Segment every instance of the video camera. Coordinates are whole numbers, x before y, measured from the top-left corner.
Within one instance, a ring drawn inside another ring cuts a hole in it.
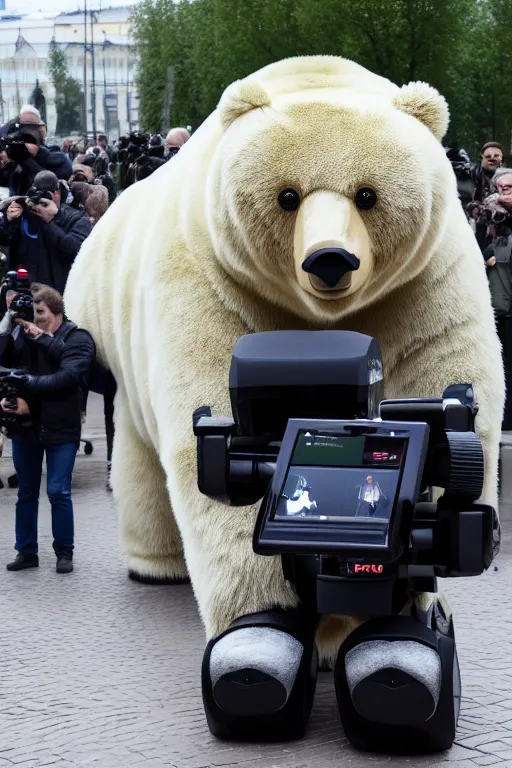
[[[8,272],[6,276],[6,293],[12,291],[17,292],[10,304],[10,309],[13,314],[14,319],[21,319],[32,323],[34,320],[33,300],[31,292],[31,283],[29,275],[25,268],[19,267],[17,271],[13,270]]]
[[[482,445],[474,430],[476,411],[471,384],[450,386],[439,399],[383,400],[383,363],[377,340],[349,331],[259,333],[241,338],[234,348],[229,380],[233,418],[213,417],[208,406],[194,412],[193,426],[197,441],[198,483],[201,493],[233,506],[253,504],[263,498],[254,531],[253,548],[258,555],[281,555],[285,578],[294,584],[304,607],[319,614],[383,616],[399,613],[413,592],[436,592],[436,577],[477,576],[488,568],[499,546],[499,526],[494,508],[479,502],[484,482],[484,459]],[[437,504],[431,501],[432,486],[445,489]]]

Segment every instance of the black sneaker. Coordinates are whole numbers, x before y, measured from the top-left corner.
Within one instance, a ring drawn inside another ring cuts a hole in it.
[[[19,551],[15,559],[15,560],[7,564],[6,568],[10,571],[17,571],[25,569],[39,566],[39,562],[38,555],[31,554],[27,554]]]
[[[57,573],[69,573],[73,571],[72,553],[68,552],[62,552],[57,555],[57,560],[56,569]]]

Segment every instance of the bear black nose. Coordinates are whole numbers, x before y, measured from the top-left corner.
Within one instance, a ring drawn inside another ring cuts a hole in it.
[[[337,284],[346,273],[357,270],[360,265],[360,261],[356,256],[341,248],[323,248],[315,251],[303,262],[302,267],[304,271],[317,277],[321,280],[332,289]]]

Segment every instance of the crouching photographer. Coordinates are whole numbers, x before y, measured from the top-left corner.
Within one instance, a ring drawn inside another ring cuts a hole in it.
[[[33,283],[31,289],[34,322],[30,321],[30,299],[25,295],[22,302],[19,294],[8,296],[9,309],[0,326],[0,390],[0,423],[6,427],[13,444],[13,459],[19,482],[18,497],[16,505],[16,548],[18,553],[14,561],[7,565],[7,570],[14,571],[39,566],[37,532],[38,504],[43,458],[46,454],[47,474],[47,490],[52,512],[53,547],[57,558],[57,573],[70,573],[73,569],[74,527],[71,488],[72,473],[81,431],[81,409],[84,392],[87,388],[89,372],[95,357],[95,346],[91,336],[66,318],[62,296],[51,287]]]

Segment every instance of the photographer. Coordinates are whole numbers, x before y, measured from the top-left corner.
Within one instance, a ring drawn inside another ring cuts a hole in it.
[[[60,186],[57,177],[51,171],[42,171],[36,175],[33,186],[29,191],[28,197],[6,202],[6,210],[0,220],[0,244],[9,244],[9,269],[14,270],[19,265],[23,265],[35,281],[53,286],[62,294],[70,268],[83,242],[93,229],[88,218],[79,210],[74,209],[62,203]]]
[[[119,186],[123,191],[133,184],[148,177],[165,163],[179,149],[175,147],[170,154],[165,155],[166,151],[161,142],[161,137],[157,135],[151,136],[134,132],[127,137],[121,137],[119,141],[119,149],[117,155],[119,166]]]
[[[87,389],[89,372],[95,357],[95,345],[90,335],[66,319],[62,295],[48,286],[32,284],[35,324],[10,316],[2,321],[11,322],[11,332],[2,336],[0,364],[14,370],[0,377],[0,386],[13,388],[17,393],[16,408],[10,408],[5,396],[0,403],[0,413],[18,417],[20,421],[30,419],[30,425],[7,426],[13,443],[13,460],[19,481],[18,500],[16,506],[16,540],[17,558],[6,566],[8,570],[15,571],[38,566],[37,519],[43,457],[46,453],[47,473],[47,490],[52,510],[53,547],[57,557],[57,573],[70,573],[73,569],[74,532],[71,493],[71,478],[81,430],[81,411],[83,392]]]
[[[190,134],[188,130],[184,128],[179,127],[170,129],[166,137],[165,146],[165,153],[166,157],[173,157],[190,138]]]
[[[507,431],[512,429],[512,397],[509,392],[512,382],[512,169],[502,168],[494,176],[492,182],[498,190],[498,193],[487,198],[480,207],[482,221],[486,221],[487,233],[491,241],[484,251],[492,302],[495,314],[497,330],[502,346],[503,361],[505,372],[507,396],[502,428]]]
[[[34,108],[23,107],[18,121],[8,123],[0,128],[0,185],[9,187],[11,196],[24,195],[32,184],[35,176],[42,170],[52,171],[60,179],[67,180],[71,173],[71,162],[68,156],[62,152],[51,152],[44,146],[45,127]]]

